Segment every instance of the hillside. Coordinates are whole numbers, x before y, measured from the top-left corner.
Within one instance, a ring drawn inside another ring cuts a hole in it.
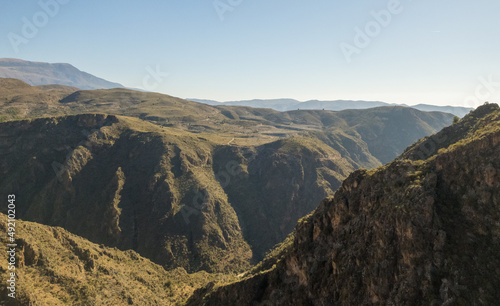
[[[444,130],[451,142],[426,159],[400,159],[372,171],[359,170],[350,175],[333,197],[324,200],[314,213],[299,222],[293,236],[272,253],[266,264],[242,281],[219,287],[212,284],[196,292],[187,305],[352,305],[375,304],[414,305],[493,305],[499,300],[500,272],[500,181],[498,177],[500,166],[500,110],[496,103],[480,107],[453,127]],[[476,127],[463,132],[466,126]]]
[[[401,107],[384,107],[367,110],[346,110],[339,113],[349,126],[353,128],[367,144],[370,153],[378,159],[383,164],[390,162],[402,152],[401,147],[405,148],[424,135],[428,136],[451,124],[443,125],[443,122],[447,122],[451,116],[448,114],[437,112],[422,112],[411,108]]]
[[[113,88],[124,87],[120,84],[111,82],[82,71],[69,64],[63,63],[53,63],[25,61],[20,59],[0,58],[0,78],[13,78],[21,80],[31,85],[47,85],[56,84],[75,87],[82,89],[94,89]]]
[[[410,160],[426,159],[437,154],[440,150],[445,149],[453,145],[462,145],[478,137],[492,129],[498,128],[500,124],[492,115],[498,110],[498,104],[485,104],[459,121],[457,123],[445,128],[438,133],[429,136],[421,139],[405,150],[398,159],[412,159]]]
[[[249,145],[260,145],[292,136],[318,137],[337,150],[342,152],[342,156],[351,159],[355,166],[370,168],[392,160],[400,154],[409,145],[418,139],[429,135],[452,123],[453,115],[439,112],[427,113],[399,106],[374,108],[361,110],[347,110],[339,112],[318,110],[307,110],[280,112],[272,110],[237,106],[211,106],[193,102],[162,94],[140,92],[127,89],[115,89],[84,91],[75,91],[70,87],[53,87],[49,90],[45,87],[30,87],[23,83],[10,79],[0,79],[0,122],[15,119],[32,118],[89,113],[102,113],[137,117],[162,126],[178,128],[204,135],[213,139],[216,134],[218,144]],[[352,147],[351,143],[358,147],[369,146],[365,149],[345,150],[344,145]],[[3,87],[12,89],[2,91]]]
[[[58,85],[34,87],[14,79],[1,79],[4,102],[0,107],[7,120],[58,115],[63,117],[12,122],[0,126],[0,140],[7,150],[3,150],[3,180],[10,183],[0,188],[7,191],[13,184],[26,195],[26,202],[30,209],[23,217],[28,220],[64,227],[95,242],[108,242],[123,249],[131,248],[167,268],[182,266],[189,271],[204,269],[210,271],[241,270],[251,261],[259,261],[270,248],[288,236],[298,219],[315,209],[320,200],[333,194],[343,180],[357,168],[374,168],[395,157],[409,144],[451,123],[452,115],[441,113],[425,113],[402,107],[385,107],[366,110],[334,112],[330,111],[301,111],[279,112],[271,110],[232,106],[213,107],[165,95],[121,89],[82,91]],[[126,229],[120,232],[115,228],[115,207],[95,221],[100,223],[98,229],[64,218],[68,213],[77,216],[89,202],[96,206],[97,211],[104,210],[118,197],[115,193],[123,179],[130,190],[121,194],[121,205],[131,205],[121,219]],[[186,224],[183,213],[199,210],[192,199],[199,194],[211,193],[210,203],[221,203],[225,218],[216,217],[218,209],[206,217],[210,225],[199,224],[193,237],[191,226]],[[143,216],[149,225],[141,228],[144,233],[154,232],[171,238],[145,234],[149,238],[136,245],[134,235],[135,205],[158,206],[166,218]],[[122,118],[105,128],[95,122],[83,129],[80,121],[95,120],[61,115],[93,112],[133,116],[144,119]],[[63,166],[77,177],[61,190],[61,175],[55,176]],[[86,149],[87,137],[82,132],[108,137],[103,141],[96,137],[99,150]],[[238,251],[234,265],[222,265],[220,260]],[[212,253],[209,247],[211,239],[221,242],[219,251]],[[148,240],[161,239],[170,247],[153,246]],[[225,230],[218,230],[225,228],[234,239],[228,247]],[[28,182],[22,181],[23,173],[28,173],[35,178]],[[37,211],[52,211],[51,215],[40,215]],[[187,175],[181,175],[177,169],[186,169]],[[129,156],[138,156],[136,161],[129,161]],[[100,236],[100,229],[110,233]],[[28,108],[30,112],[14,111]],[[141,156],[148,156],[149,160],[143,161]]]
[[[255,259],[260,259],[265,252],[288,235],[297,220],[314,209],[318,201],[338,188],[342,179],[355,170],[354,166],[345,161],[338,152],[317,140],[298,137],[254,147],[234,147],[230,145],[219,145],[206,138],[177,129],[162,127],[134,118],[90,114],[26,121],[13,121],[0,124],[0,174],[0,192],[16,192],[24,195],[19,201],[20,218],[45,224],[60,226],[94,242],[134,250],[167,268],[183,267],[189,271],[241,271],[248,267],[253,251]]]
[[[0,304],[5,305],[145,305],[182,305],[195,289],[210,282],[226,282],[236,279],[229,275],[201,273],[191,274],[180,268],[168,272],[158,265],[130,250],[123,251],[92,243],[61,228],[42,225],[36,223],[17,220],[16,224],[17,248],[16,260],[18,264],[16,268],[17,282],[16,300],[7,297],[6,286],[0,288]],[[4,234],[7,229],[7,216],[0,213],[0,229]],[[1,279],[8,279],[6,267],[3,263],[0,267]],[[7,252],[1,252],[0,260],[7,263]],[[6,243],[2,234],[2,243]]]
[[[7,191],[14,187],[26,195],[23,219],[60,226],[98,243],[109,243],[125,249],[132,248],[152,260],[167,267],[184,266],[189,272],[204,269],[208,271],[240,269],[248,265],[250,258],[260,260],[273,245],[283,240],[292,230],[296,221],[314,209],[322,198],[332,195],[349,173],[360,167],[372,168],[382,164],[370,152],[369,147],[355,129],[362,130],[364,123],[354,124],[350,129],[345,120],[333,113],[324,114],[316,120],[314,111],[308,117],[294,111],[286,116],[287,120],[298,122],[309,117],[307,124],[338,126],[335,131],[321,133],[325,140],[309,133],[273,140],[240,138],[246,142],[237,146],[230,142],[229,135],[235,140],[238,134],[190,133],[188,127],[180,125],[176,128],[154,125],[137,119],[103,120],[113,127],[101,126],[93,116],[67,117],[0,123],[3,161],[0,170],[6,174],[0,180],[0,189]],[[214,210],[206,217],[210,226],[196,223],[187,225],[181,212],[191,211],[193,198],[201,193],[211,195],[208,201]],[[85,224],[79,218],[88,203],[94,203],[98,227]],[[160,210],[161,216],[143,214],[140,228],[135,228],[136,205]],[[234,253],[238,253],[233,265],[220,265],[221,259]],[[382,120],[394,110],[381,108],[378,115]],[[209,248],[214,239],[220,242],[220,253]],[[414,129],[415,137],[428,135],[430,131]],[[156,238],[166,242],[168,248],[152,243]],[[140,229],[148,237],[139,239],[135,233]],[[122,214],[119,219],[125,225],[116,226],[118,210]],[[214,218],[220,208],[225,216]],[[64,171],[59,174],[61,168],[69,173],[66,182]],[[77,220],[68,219],[68,214],[76,216]],[[26,174],[34,179],[25,182]],[[249,253],[247,242],[254,254]],[[115,193],[123,187],[121,195]],[[175,117],[175,109],[169,114]],[[82,130],[91,135],[83,135]]]
[[[88,115],[0,123],[0,155],[2,159],[0,163],[0,193],[12,192],[23,195],[18,202],[19,218],[44,224],[60,226],[93,242],[135,251],[168,268],[181,266],[190,271],[238,271],[248,267],[251,254],[249,246],[243,239],[237,217],[213,174],[211,152],[214,144],[179,131],[170,130],[133,118],[118,118],[114,116]],[[200,192],[208,192],[207,199],[194,202]]]

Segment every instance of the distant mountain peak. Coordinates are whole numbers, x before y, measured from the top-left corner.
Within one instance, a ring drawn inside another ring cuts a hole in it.
[[[48,85],[55,84],[76,87],[82,89],[98,89],[123,88],[124,86],[118,83],[114,83],[80,70],[68,63],[52,63],[28,61],[12,58],[0,58],[0,78],[13,78],[21,80],[31,85]]]

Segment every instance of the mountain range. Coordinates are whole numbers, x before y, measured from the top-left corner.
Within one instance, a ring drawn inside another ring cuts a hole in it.
[[[182,268],[165,269],[131,250],[124,251],[101,244],[92,243],[61,228],[23,221],[17,221],[18,246],[18,276],[22,283],[16,305],[35,303],[55,305],[74,304],[89,304],[256,305],[400,304],[412,305],[493,304],[498,300],[500,244],[498,167],[500,163],[500,108],[493,103],[479,108],[457,123],[415,143],[393,162],[372,170],[357,170],[348,176],[333,197],[328,197],[310,214],[298,221],[295,230],[257,265],[241,275],[199,272],[190,275]],[[78,121],[77,128],[87,129],[96,123],[103,128],[101,136],[91,137],[89,141],[101,143],[105,148],[106,140],[112,140],[112,124],[133,124],[145,133],[152,125],[139,120],[108,116],[82,115],[58,119],[40,119],[30,122],[41,127],[46,120]],[[120,174],[108,181],[110,186],[120,186]],[[25,121],[2,124],[0,131],[6,131],[6,124],[25,125]],[[40,168],[32,164],[25,168],[39,174]],[[21,139],[18,144],[29,150],[30,143]],[[36,177],[22,170],[28,183]],[[0,221],[0,228],[6,230],[5,216]],[[5,302],[7,290],[2,288],[0,296]],[[2,146],[10,138],[2,134]],[[86,215],[94,208],[88,207],[81,214]],[[39,129],[39,140],[47,132]],[[16,147],[8,146],[12,152],[20,152]],[[50,150],[42,149],[41,153],[51,155]],[[8,271],[1,266],[0,271],[3,275]],[[43,159],[39,155],[31,160]],[[31,147],[41,147],[35,142]]]
[[[63,304],[288,305],[381,304],[490,304],[497,300],[499,247],[498,194],[500,111],[497,104],[485,104],[457,121],[453,114],[392,105],[364,108],[372,102],[359,102],[360,109],[295,109],[287,111],[226,104],[205,104],[161,94],[119,88],[86,90],[61,84],[33,85],[14,78],[0,78],[0,195],[16,194],[17,237],[20,281],[18,304]],[[6,288],[0,289],[0,301],[5,300]],[[9,271],[0,266],[2,277]],[[7,230],[2,220],[0,228]]]
[[[234,101],[221,102],[213,100],[199,99],[190,99],[188,100],[213,105],[222,105],[245,106],[263,108],[269,108],[280,111],[301,110],[328,110],[339,111],[349,109],[364,109],[385,106],[402,106],[409,107],[423,111],[438,111],[451,113],[459,117],[463,117],[472,110],[472,108],[455,106],[441,106],[422,104],[409,106],[404,104],[393,104],[377,101],[364,101],[342,100],[324,101],[314,100],[310,100],[303,102],[292,99],[261,99]]]
[[[85,90],[100,89],[125,88],[121,84],[108,81],[85,72],[81,71],[70,64],[62,63],[51,63],[27,61],[19,59],[0,58],[0,78],[12,78],[21,80],[30,85],[36,86],[41,85],[53,85],[55,84],[74,87]],[[377,101],[359,101],[343,100],[325,101],[311,100],[303,102],[292,99],[262,99],[220,102],[212,100],[202,99],[187,99],[191,101],[212,105],[223,105],[246,106],[257,108],[270,108],[278,111],[305,110],[328,110],[339,111],[347,109],[364,109],[383,106],[408,106],[403,104],[393,104]],[[457,116],[462,117],[473,109],[472,108],[453,106],[439,106],[423,104],[418,104],[410,107],[423,111],[438,111],[451,113]]]
[[[427,113],[405,107],[386,107],[364,110],[335,112],[329,111],[303,111],[279,112],[272,110],[230,106],[213,107],[159,94],[138,92],[125,89],[82,91],[59,87],[50,89],[30,86],[18,80],[3,79],[5,96],[0,96],[0,108],[19,119],[51,115],[47,118],[10,121],[0,124],[0,132],[2,139],[0,172],[5,174],[0,180],[0,192],[11,190],[25,194],[20,203],[20,218],[49,225],[62,226],[72,232],[95,242],[133,250],[168,268],[181,266],[190,271],[238,271],[259,260],[291,232],[296,221],[314,209],[321,199],[332,194],[349,174],[359,168],[374,168],[393,159],[413,142],[451,123],[453,115],[443,113]],[[89,204],[93,202],[92,215],[82,219]],[[86,219],[93,219],[100,226],[89,226]],[[99,115],[94,112],[103,112],[111,115]],[[225,260],[228,255],[233,264]]]

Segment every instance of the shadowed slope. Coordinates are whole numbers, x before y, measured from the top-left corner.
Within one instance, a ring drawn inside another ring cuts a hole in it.
[[[96,242],[125,249],[133,249],[156,262],[170,268],[182,266],[191,271],[204,269],[209,271],[240,270],[247,267],[251,252],[241,233],[236,215],[212,172],[211,144],[180,131],[169,130],[132,118],[118,118],[113,116],[88,115],[3,123],[0,128],[1,154],[0,170],[3,175],[0,179],[0,191],[20,194],[18,205],[20,218],[45,224],[61,226],[72,232]],[[203,202],[203,209],[187,217],[183,207],[191,204],[200,190],[207,190],[210,195]]]

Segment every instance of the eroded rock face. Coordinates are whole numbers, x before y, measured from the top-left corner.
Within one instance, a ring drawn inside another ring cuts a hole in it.
[[[476,117],[478,122],[485,123],[473,133],[457,137],[459,145],[452,145],[424,161],[399,160],[374,171],[357,171],[347,178],[333,198],[324,200],[313,215],[297,225],[294,243],[284,257],[272,269],[235,284],[220,288],[207,294],[200,291],[191,298],[191,306],[201,302],[210,305],[363,305],[369,304],[402,305],[449,305],[496,304],[500,298],[500,223],[500,181],[497,174],[500,168],[500,146],[497,140],[500,134],[500,112],[497,107],[488,106],[490,112]]]

